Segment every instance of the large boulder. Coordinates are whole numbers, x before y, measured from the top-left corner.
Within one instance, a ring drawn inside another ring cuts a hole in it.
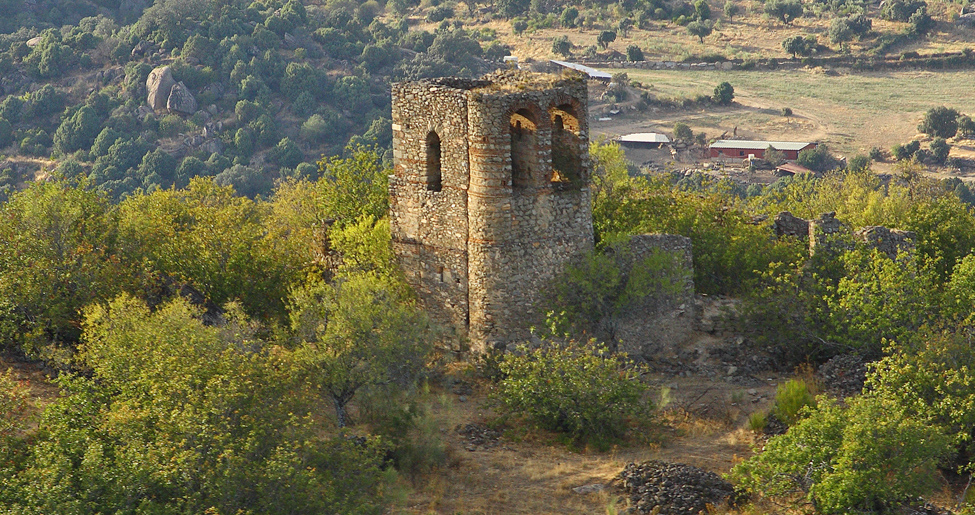
[[[148,93],[147,103],[154,111],[159,110],[167,107],[167,103],[171,95],[171,91],[176,84],[170,66],[165,66],[154,69],[150,73],[146,82],[146,86]]]
[[[198,107],[197,102],[189,90],[181,81],[172,86],[166,105],[169,110],[187,114],[192,114],[196,112]]]

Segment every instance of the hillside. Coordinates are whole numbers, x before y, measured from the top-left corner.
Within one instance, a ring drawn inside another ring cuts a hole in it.
[[[248,196],[267,195],[278,178],[316,176],[318,157],[340,154],[346,145],[373,144],[389,149],[389,83],[396,80],[444,75],[477,76],[493,68],[510,52],[526,63],[564,56],[574,59],[730,60],[762,63],[790,58],[782,41],[801,36],[796,53],[816,58],[847,56],[854,60],[890,55],[922,55],[963,51],[973,45],[975,32],[957,21],[963,7],[935,1],[926,7],[927,18],[907,19],[923,2],[890,4],[883,9],[859,2],[807,3],[787,15],[756,2],[665,2],[661,0],[573,5],[562,2],[504,2],[496,6],[460,3],[370,2],[211,3],[188,0],[59,3],[7,0],[0,4],[0,156],[0,186],[5,192],[21,187],[44,170],[70,177],[84,176],[117,199],[139,189],[185,185],[192,176],[213,176]],[[168,90],[159,94],[155,112],[147,103],[146,79],[152,70],[169,65],[174,82],[185,84],[182,94],[195,100],[178,112],[165,107]],[[900,142],[892,139],[859,142],[842,127],[834,133],[819,119],[825,139],[841,150],[853,152]],[[909,135],[914,111],[908,110],[890,124],[883,120],[888,108],[870,122],[896,130],[898,139]],[[755,106],[772,106],[784,91],[746,86]],[[945,103],[966,112],[969,106],[950,101],[964,97],[946,92]],[[653,84],[655,74],[632,73],[633,79]],[[694,99],[695,90],[685,88],[674,96]],[[706,25],[700,39],[687,30]],[[800,90],[785,94],[806,98]]]

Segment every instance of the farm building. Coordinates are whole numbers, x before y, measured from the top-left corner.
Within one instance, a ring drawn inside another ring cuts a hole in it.
[[[666,135],[658,133],[634,133],[621,136],[618,140],[621,145],[628,148],[657,148],[670,143],[670,139]]]
[[[798,157],[799,151],[816,148],[817,143],[809,142],[765,141],[741,140],[718,140],[710,145],[710,158],[718,160],[736,160],[745,159],[751,156],[759,159],[764,158],[765,150],[770,147],[782,153],[787,161],[795,161]]]

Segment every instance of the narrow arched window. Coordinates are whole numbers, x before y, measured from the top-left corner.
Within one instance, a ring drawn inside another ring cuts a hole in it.
[[[530,184],[533,171],[538,168],[537,157],[538,150],[537,135],[537,122],[533,114],[528,109],[520,109],[510,116],[510,140],[512,183],[512,187],[522,187]]]
[[[426,140],[426,180],[427,190],[438,192],[442,190],[442,158],[441,141],[439,136],[434,130],[428,133]]]
[[[552,120],[552,171],[551,182],[560,184],[560,186],[581,186],[587,179],[583,174],[581,150],[582,146],[580,123],[572,106],[567,104],[563,104],[549,109]]]

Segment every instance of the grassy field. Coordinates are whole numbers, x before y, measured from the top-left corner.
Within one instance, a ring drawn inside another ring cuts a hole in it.
[[[710,95],[717,84],[726,81],[734,85],[737,105],[726,108],[693,109],[629,115],[652,125],[657,122],[664,129],[677,120],[685,120],[693,128],[713,134],[739,127],[739,135],[776,139],[797,138],[825,141],[840,153],[849,154],[868,151],[873,146],[888,148],[894,144],[907,142],[917,134],[916,125],[926,110],[942,104],[968,114],[975,114],[975,96],[971,95],[972,73],[968,71],[910,71],[828,74],[820,69],[761,71],[656,71],[628,69],[628,75],[657,97],[674,99],[693,98],[698,95]],[[783,107],[790,107],[796,115],[790,119],[780,114]],[[612,134],[612,127],[608,126],[602,130]]]

